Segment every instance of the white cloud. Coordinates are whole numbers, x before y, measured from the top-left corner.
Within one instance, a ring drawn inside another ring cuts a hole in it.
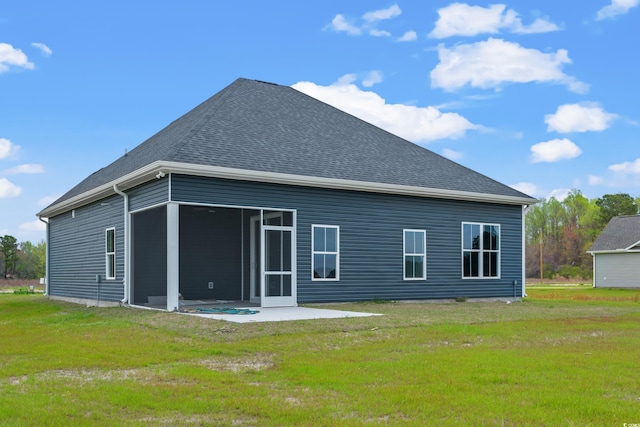
[[[37,205],[40,206],[47,206],[56,201],[60,196],[61,198],[62,194],[56,194],[58,195],[53,195],[42,197],[42,198],[38,200]]]
[[[383,75],[381,71],[377,70],[373,70],[368,73],[365,77],[362,82],[363,87],[371,87],[374,85],[383,81]]]
[[[390,37],[391,35],[391,33],[387,31],[383,30],[373,29],[372,28],[369,32],[370,35],[377,37]]]
[[[621,163],[609,165],[608,169],[613,172],[625,174],[640,174],[640,157],[634,161],[630,162],[629,161]]]
[[[22,189],[11,182],[5,178],[0,178],[0,199],[5,198],[10,198],[17,197],[22,193]]]
[[[374,11],[366,12],[362,17],[365,21],[372,22],[390,19],[399,16],[402,12],[398,5],[394,4],[388,8]]]
[[[462,159],[464,157],[464,153],[456,151],[446,148],[445,147],[442,151],[442,155],[447,158],[451,160],[457,161]]]
[[[565,188],[560,188],[551,190],[550,192],[544,189],[543,189],[532,183],[526,182],[521,182],[509,186],[521,192],[534,197],[548,199],[552,197],[559,201],[563,201],[567,197],[571,191],[571,189]]]
[[[527,26],[523,25],[517,13],[512,9],[506,10],[506,4],[492,4],[487,7],[473,6],[463,3],[453,3],[437,10],[439,17],[429,37],[441,39],[453,36],[473,36],[484,33],[495,34],[503,30],[523,34],[556,31],[560,29],[557,25],[549,21],[539,18]]]
[[[312,82],[299,82],[291,86],[298,90],[392,133],[413,142],[426,142],[441,139],[463,137],[466,131],[481,128],[457,113],[444,113],[433,107],[419,107],[401,104],[389,104],[375,92],[362,90],[352,83],[354,75],[350,74],[348,78],[343,77],[331,85],[327,86],[318,85]]]
[[[598,185],[603,183],[604,181],[604,179],[602,177],[594,175],[589,175],[588,178],[588,183],[591,185]]]
[[[339,86],[348,85],[355,82],[357,79],[357,75],[354,73],[349,73],[340,77],[333,85]]]
[[[611,0],[611,4],[608,5],[601,8],[597,13],[596,20],[602,20],[615,17],[626,13],[632,8],[638,6],[640,0]]]
[[[399,42],[406,42],[413,41],[417,40],[417,34],[415,31],[411,30],[406,32],[401,36],[401,37],[396,40]]]
[[[346,21],[345,17],[341,14],[337,14],[333,19],[331,23],[324,28],[329,29],[339,32],[345,32],[350,35],[359,35],[362,33],[361,29],[357,27]]]
[[[350,35],[361,35],[365,33],[375,37],[389,37],[392,35],[389,31],[378,29],[377,24],[381,21],[391,19],[399,16],[402,12],[398,5],[394,4],[388,8],[366,12],[362,16],[359,24],[347,19],[344,15],[338,14],[334,17],[331,23],[325,26],[324,30],[328,29],[339,32],[345,32]]]
[[[611,122],[618,118],[617,114],[608,113],[594,103],[580,103],[576,104],[565,104],[558,107],[555,114],[545,115],[544,122],[548,125],[547,130],[563,133],[597,131],[602,131],[606,129],[610,126]]]
[[[499,88],[506,83],[543,83],[566,84],[572,92],[583,93],[589,89],[587,85],[562,72],[563,65],[571,63],[566,50],[560,49],[554,53],[545,53],[538,50],[525,48],[516,43],[510,42],[500,39],[489,38],[488,40],[470,44],[462,44],[454,46],[450,49],[441,44],[438,49],[440,63],[430,72],[433,87],[438,87],[451,91],[461,88],[468,84],[473,87],[482,88]]]
[[[561,202],[566,199],[569,194],[572,190],[568,188],[562,188],[558,189],[555,189],[550,192],[546,198],[549,198],[553,197],[557,200]]]
[[[541,162],[556,162],[565,159],[571,159],[579,156],[583,151],[574,143],[568,139],[564,138],[562,139],[556,139],[536,144],[530,147],[532,154],[532,160],[534,163]]]
[[[522,25],[518,18],[513,28],[513,33],[524,34],[533,34],[550,32],[557,31],[561,29],[558,25],[554,23],[541,18],[537,18],[534,22],[527,26]]]
[[[46,224],[41,221],[38,219],[35,220],[30,222],[23,223],[19,225],[19,229],[22,231],[31,232],[39,232],[46,231]]]
[[[14,154],[19,150],[19,146],[18,146],[14,144],[9,140],[4,138],[0,138],[0,159],[4,159]]]
[[[509,186],[523,193],[528,195],[537,197],[541,194],[540,190],[535,184],[526,182],[515,183]]]
[[[35,174],[44,173],[44,167],[39,164],[23,164],[12,168],[5,171],[5,174],[9,175],[20,174]]]
[[[40,50],[43,55],[49,57],[47,56],[51,56],[53,52],[52,51],[46,44],[42,43],[35,42],[30,44],[32,45],[32,46]]]
[[[606,178],[597,183],[602,184],[614,188],[629,187],[636,188],[640,188],[640,157],[633,160],[609,165],[608,169],[610,173]]]
[[[28,61],[27,56],[19,49],[15,48],[11,45],[6,43],[0,43],[0,74],[4,72],[8,71],[10,66],[15,66],[27,69],[34,69],[34,64]]]

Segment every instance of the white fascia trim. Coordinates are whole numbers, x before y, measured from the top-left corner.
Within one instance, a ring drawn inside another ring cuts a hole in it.
[[[640,241],[636,242],[624,249],[627,251],[633,251],[632,248],[640,246]]]
[[[120,178],[43,210],[38,215],[44,217],[48,217],[102,198],[113,193],[113,185],[116,184],[121,190],[129,188],[155,178],[161,178],[170,173],[238,180],[322,188],[391,194],[458,200],[517,205],[530,205],[538,201],[534,198],[507,196],[433,188],[329,178],[260,171],[175,162],[157,161],[141,168]]]
[[[609,254],[630,253],[640,253],[640,249],[633,250],[625,249],[618,249],[614,250],[610,250],[592,251],[587,251],[587,253],[592,255],[593,256],[599,254]]]
[[[109,196],[115,194],[114,185],[122,191],[151,180],[155,178],[163,178],[157,175],[162,171],[166,171],[166,169],[161,167],[163,162],[154,162],[124,176],[66,200],[58,204],[50,206],[37,214],[37,216],[48,218],[78,207],[85,205]]]

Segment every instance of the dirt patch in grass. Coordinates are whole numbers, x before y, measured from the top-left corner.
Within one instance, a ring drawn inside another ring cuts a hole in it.
[[[578,279],[570,278],[564,278],[560,277],[560,278],[549,279],[529,278],[526,279],[526,283],[527,287],[532,286],[592,286],[592,279],[588,278],[586,279],[576,278]]]
[[[100,370],[96,369],[70,369],[66,370],[50,370],[41,372],[31,376],[26,375],[10,377],[6,380],[9,385],[19,385],[27,381],[33,381],[38,382],[62,380],[67,381],[71,381],[83,384],[93,383],[97,381],[118,381],[132,379],[139,381],[147,382],[151,375],[150,370],[136,369]]]
[[[553,300],[555,301],[566,300],[588,302],[640,302],[640,289],[598,289],[590,287],[586,288],[582,287],[574,287],[572,288],[543,288],[529,289],[529,296],[537,300]]]
[[[267,354],[258,354],[244,359],[232,358],[226,358],[204,359],[199,361],[199,364],[212,370],[221,371],[242,372],[251,370],[254,371],[259,371],[267,369],[273,366],[272,356]]]

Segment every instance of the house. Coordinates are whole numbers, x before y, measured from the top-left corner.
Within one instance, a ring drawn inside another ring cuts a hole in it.
[[[524,288],[523,209],[535,199],[286,86],[240,78],[108,166],[96,171],[37,215],[47,221],[48,256],[47,289],[49,297],[88,303],[124,303],[175,310],[183,300],[226,300],[270,306],[293,306],[303,303],[388,299],[399,300],[456,298],[521,298]]]
[[[640,288],[640,215],[613,217],[588,251],[593,257],[593,287],[620,288]]]

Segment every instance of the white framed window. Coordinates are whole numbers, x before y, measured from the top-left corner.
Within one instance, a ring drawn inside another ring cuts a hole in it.
[[[339,281],[339,226],[329,225],[312,225],[312,281]]]
[[[106,279],[116,279],[116,261],[115,228],[109,228],[105,230],[105,251],[106,271],[105,275]]]
[[[404,280],[426,280],[426,230],[404,229],[403,232],[403,274]]]
[[[463,278],[500,278],[500,224],[462,223],[462,274]]]

